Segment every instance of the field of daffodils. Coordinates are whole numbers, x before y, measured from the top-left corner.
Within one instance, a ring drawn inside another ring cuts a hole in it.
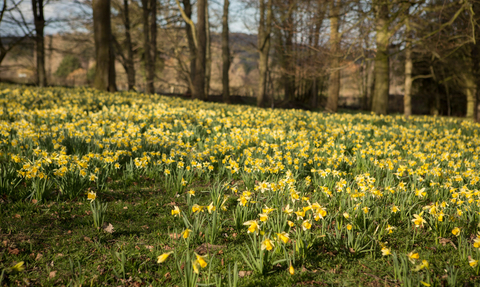
[[[158,231],[167,235],[168,248],[155,247],[154,259],[149,263],[180,286],[255,286],[255,277],[271,283],[277,277],[299,278],[308,273],[314,282],[321,282],[322,277],[340,272],[322,267],[322,261],[342,259],[352,265],[367,260],[377,265],[379,272],[372,268],[362,271],[385,286],[458,286],[458,282],[473,284],[480,281],[480,181],[480,124],[455,118],[416,116],[407,120],[402,116],[378,116],[371,114],[331,114],[298,110],[276,110],[237,105],[228,105],[129,92],[103,93],[88,89],[38,88],[1,85],[0,90],[0,195],[3,215],[16,201],[45,205],[54,202],[81,202],[90,208],[91,229],[112,236],[103,226],[113,218],[107,194],[120,187],[127,192],[132,184],[148,179],[160,184],[163,195],[170,202],[162,220],[172,222],[170,230]],[[10,260],[7,255],[0,260],[3,277],[21,278],[29,268],[27,262]],[[236,247],[227,251],[221,249],[224,245]]]

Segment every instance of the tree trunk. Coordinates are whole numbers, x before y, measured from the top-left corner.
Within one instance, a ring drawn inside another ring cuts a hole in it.
[[[224,103],[230,103],[229,78],[230,59],[229,42],[229,27],[228,23],[229,5],[229,0],[224,0],[223,12],[222,23],[222,59],[223,63],[222,70],[222,81],[223,91],[222,95]]]
[[[155,72],[156,62],[156,23],[156,0],[142,0],[143,17],[144,45],[144,59],[146,78],[146,82],[145,93],[151,94],[155,92],[154,89]]]
[[[259,84],[257,98],[257,106],[262,107],[265,105],[266,98],[267,84],[268,60],[270,48],[270,40],[272,17],[272,0],[268,0],[267,5],[265,5],[265,1],[261,0],[260,5],[260,17],[258,33],[258,44],[259,60],[258,64],[259,68]],[[266,12],[266,18],[264,17]]]
[[[474,120],[476,119],[477,97],[476,93],[477,87],[475,79],[473,75],[471,67],[465,69],[462,74],[462,80],[464,88],[464,93],[466,96],[467,101],[466,116],[467,119]]]
[[[378,114],[387,114],[389,90],[389,62],[388,47],[389,41],[388,20],[388,4],[383,3],[377,4],[376,19],[376,40],[377,52],[375,58],[375,88],[372,103],[372,111]]]
[[[373,94],[374,96],[375,86],[375,62],[371,60],[367,62],[368,71],[367,78],[367,88],[366,86],[367,92],[365,102],[365,110],[372,110]]]
[[[189,91],[186,92],[188,93],[193,93],[194,87],[194,82],[196,70],[196,46],[194,36],[192,29],[192,26],[186,21],[185,20],[186,25],[185,30],[186,28],[186,32],[189,50],[190,57],[189,58],[190,63],[189,86]],[[191,19],[192,15],[192,6],[190,0],[183,0],[184,10],[185,13],[188,19]]]
[[[206,0],[197,0],[197,44],[196,67],[196,71],[194,85],[193,98],[204,100],[205,98],[205,78],[206,56],[206,14],[205,16],[206,8]]]
[[[43,10],[44,10],[44,4],[43,0],[32,0],[32,5],[35,28],[36,36],[35,34],[36,54],[36,69],[37,85],[44,88],[47,84],[45,64],[45,53],[44,32],[45,22]]]
[[[135,78],[134,57],[131,36],[130,26],[129,9],[129,0],[124,0],[124,17],[125,35],[126,39],[125,40],[125,44],[127,52],[126,65],[127,78],[128,86],[128,90],[133,90],[135,87]]]
[[[114,92],[116,89],[115,80],[114,57],[112,44],[112,40],[110,16],[110,0],[93,0],[92,4],[94,31],[95,48],[96,60],[96,71],[95,75],[94,86],[96,89]]]
[[[333,0],[330,5],[330,52],[332,59],[331,59],[329,83],[327,104],[325,109],[328,112],[336,113],[338,108],[338,102],[340,86],[339,54],[340,48],[340,39],[338,30],[339,28],[339,10],[340,2]]]
[[[412,72],[413,68],[412,53],[412,44],[409,33],[410,33],[410,27],[407,23],[407,38],[405,50],[405,73],[404,96],[404,116],[408,119],[412,114],[411,96],[412,92]]]
[[[205,13],[206,21],[205,19],[206,27],[206,57],[205,78],[205,99],[208,98],[210,88],[211,72],[212,63],[211,46],[211,42],[210,23],[208,1],[206,1],[205,6]]]

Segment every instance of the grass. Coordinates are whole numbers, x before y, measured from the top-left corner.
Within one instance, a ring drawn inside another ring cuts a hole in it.
[[[0,183],[0,286],[260,286],[479,286],[480,234],[479,124],[458,119],[426,117],[377,116],[363,113],[333,115],[297,110],[275,110],[192,101],[132,93],[106,94],[84,89],[40,89],[0,85]],[[94,228],[94,212],[86,194],[95,197],[95,205],[107,204],[105,219],[100,221],[101,228]],[[162,254],[168,256],[164,262],[157,262]],[[283,243],[279,234],[290,237]]]

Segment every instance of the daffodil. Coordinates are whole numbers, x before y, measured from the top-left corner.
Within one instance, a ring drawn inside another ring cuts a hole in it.
[[[413,251],[409,253],[408,252],[407,256],[409,260],[413,263],[415,262],[415,260],[419,259],[419,253],[417,253],[414,251]]]
[[[303,218],[305,215],[305,211],[304,212],[303,210],[294,212],[297,216],[297,220],[302,219],[303,219]]]
[[[460,232],[460,228],[456,227],[452,230],[452,234],[456,236],[459,236]]]
[[[187,229],[184,230],[181,235],[182,235],[183,238],[186,239],[188,238],[192,230],[187,228]]]
[[[203,206],[197,205],[199,204],[194,204],[192,207],[192,212],[194,213],[199,212],[203,212]]]
[[[292,276],[293,275],[295,274],[295,270],[293,266],[290,264],[289,268],[289,272]]]
[[[389,234],[393,233],[393,230],[397,228],[394,227],[389,225],[388,224],[386,230],[387,230]]]
[[[266,249],[267,251],[271,251],[275,246],[273,242],[270,239],[266,238],[261,244],[261,250],[265,250]]]
[[[259,232],[260,228],[257,221],[255,220],[251,220],[243,223],[243,225],[249,226],[247,233],[253,233],[257,234]]]
[[[264,213],[260,213],[259,215],[260,219],[260,221],[265,222],[268,220],[268,214]]]
[[[383,256],[391,255],[391,250],[389,248],[385,247],[384,246],[381,250]]]
[[[213,202],[211,202],[210,205],[207,206],[207,210],[210,215],[214,210],[215,212],[216,208],[213,204]]]
[[[200,270],[200,262],[199,264],[198,260],[194,260],[193,262],[192,260],[192,266],[194,273],[199,274]]]
[[[474,237],[474,245],[473,243],[474,248],[480,248],[480,231],[479,233],[476,237],[475,239]]]
[[[415,225],[417,227],[423,227],[424,223],[426,223],[426,221],[422,218],[423,212],[423,210],[419,215],[415,214],[414,215],[413,214],[414,218],[412,221]]]
[[[282,233],[277,233],[277,235],[278,239],[282,241],[285,245],[286,244],[288,243],[290,239],[289,238],[289,234],[285,232],[280,232]]]
[[[309,220],[305,220],[302,224],[302,227],[304,231],[311,229],[311,225],[312,226],[310,221]]]
[[[413,268],[413,271],[419,271],[423,269],[428,269],[429,265],[428,261],[426,260],[422,260],[422,263],[418,265]]]
[[[351,229],[352,231],[353,226],[351,224],[347,224],[346,227],[346,229],[350,231]]]
[[[164,253],[161,255],[157,257],[157,263],[162,263],[166,261],[166,260],[169,256],[169,255],[173,253],[173,251],[165,253]]]
[[[12,271],[17,272],[21,272],[25,269],[24,266],[24,261],[21,261],[19,262],[12,267],[11,268]]]
[[[469,261],[469,265],[473,268],[475,268],[478,264],[478,260],[472,259],[474,258],[469,258],[468,263]]]
[[[289,206],[289,204],[287,204],[284,209],[284,212],[289,215],[291,215],[293,212],[293,208],[292,210]]]
[[[96,193],[92,191],[89,191],[87,195],[87,200],[91,201],[91,202],[95,201],[96,197]]]
[[[196,259],[196,260],[200,265],[203,269],[204,268],[207,266],[207,262],[205,261],[206,255],[204,256],[198,255],[200,254],[195,253]]]
[[[262,209],[262,212],[268,215],[270,213],[275,210],[275,208],[271,208],[265,205],[265,208]]]
[[[171,210],[171,214],[176,217],[178,215],[180,215],[180,211],[181,212],[178,206],[174,206],[174,208],[175,209]]]

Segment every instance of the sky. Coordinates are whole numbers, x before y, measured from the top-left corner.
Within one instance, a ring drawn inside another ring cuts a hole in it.
[[[246,33],[251,34],[256,32],[254,30],[255,10],[246,8],[242,0],[230,0],[229,26],[231,32],[236,33]],[[45,19],[63,18],[81,11],[75,0],[55,0],[45,6],[44,11]],[[221,23],[219,17],[223,12],[223,0],[210,0],[211,21]],[[50,23],[45,29],[45,34],[55,34],[61,32],[69,32],[73,29],[63,23]],[[24,0],[19,6],[26,21],[31,22],[33,17],[32,14],[31,0]],[[12,28],[4,23],[0,23],[0,33],[5,34],[12,31]],[[20,13],[16,13],[14,17],[19,17]],[[11,0],[4,0],[9,2]]]

